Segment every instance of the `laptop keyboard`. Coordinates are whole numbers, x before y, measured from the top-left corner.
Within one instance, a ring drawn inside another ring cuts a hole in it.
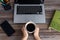
[[[17,14],[42,14],[42,6],[17,6]]]

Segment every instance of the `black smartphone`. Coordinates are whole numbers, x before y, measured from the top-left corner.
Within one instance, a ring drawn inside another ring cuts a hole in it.
[[[8,22],[6,19],[1,25],[2,28],[5,33],[9,36],[11,36],[15,31],[12,27]]]

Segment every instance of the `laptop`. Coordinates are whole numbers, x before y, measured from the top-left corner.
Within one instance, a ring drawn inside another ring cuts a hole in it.
[[[14,23],[25,23],[29,21],[32,21],[36,23],[45,23],[45,15],[44,4],[44,0],[15,0],[14,5]]]

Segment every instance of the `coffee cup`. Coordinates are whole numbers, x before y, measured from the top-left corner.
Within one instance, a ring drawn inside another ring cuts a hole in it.
[[[25,27],[28,32],[29,33],[33,33],[35,31],[36,25],[34,22],[30,21],[26,23],[25,26]]]

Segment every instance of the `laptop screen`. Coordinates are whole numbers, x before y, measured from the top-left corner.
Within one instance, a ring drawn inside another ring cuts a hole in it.
[[[41,14],[42,12],[42,6],[17,6],[17,14]]]
[[[45,1],[43,0],[15,0],[15,3],[22,4],[39,4]]]

